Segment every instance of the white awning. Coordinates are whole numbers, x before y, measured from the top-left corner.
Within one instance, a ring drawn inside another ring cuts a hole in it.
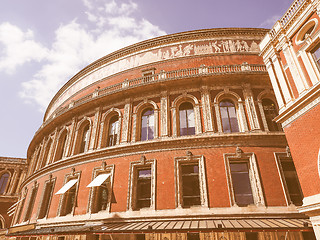
[[[64,194],[66,192],[79,180],[77,179],[73,179],[69,180],[57,193],[55,193],[56,195],[60,194]]]
[[[111,173],[106,173],[108,174],[101,174],[96,177],[87,187],[92,187],[101,186],[102,183],[108,179],[111,175]]]

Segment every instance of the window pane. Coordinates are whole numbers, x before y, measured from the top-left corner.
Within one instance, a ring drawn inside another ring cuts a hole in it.
[[[195,118],[194,113],[193,106],[191,103],[187,102],[182,104],[181,104],[179,108],[179,118],[180,132],[180,136],[190,135],[194,135],[195,133]]]
[[[303,194],[302,193],[299,181],[294,164],[292,160],[282,160],[281,163],[283,173],[286,186],[292,203],[298,206],[302,205]]]
[[[1,177],[0,182],[0,194],[3,194],[5,190],[9,179],[9,175],[8,173],[4,173]]]
[[[181,173],[182,189],[183,203],[183,207],[189,207],[195,205],[201,205],[200,194],[199,170],[199,168],[198,164],[187,164],[185,165],[181,165]]]
[[[154,137],[154,111],[151,109],[147,109],[142,113],[141,124],[141,137],[140,139],[141,141],[153,139]]]
[[[232,178],[233,190],[235,198],[237,205],[241,206],[245,206],[254,203],[249,175],[249,171],[247,163],[230,163],[231,177]]]
[[[137,203],[136,205],[137,209],[138,209],[151,206],[151,168],[147,168],[149,169],[140,169],[138,170],[137,183]]]
[[[268,99],[263,99],[262,102],[263,107],[265,116],[267,123],[269,131],[282,131],[280,124],[278,124],[274,121],[273,120],[278,114],[278,112],[275,104],[272,100]]]

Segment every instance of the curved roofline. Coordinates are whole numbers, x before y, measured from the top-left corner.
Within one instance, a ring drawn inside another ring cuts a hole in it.
[[[44,115],[43,122],[47,117],[48,111],[59,96],[70,86],[77,80],[92,70],[109,62],[119,58],[133,53],[141,50],[165,44],[177,42],[182,38],[184,39],[182,40],[200,39],[208,37],[217,36],[222,36],[236,34],[257,35],[262,37],[270,31],[270,29],[260,28],[214,28],[212,29],[204,29],[189,31],[182,32],[166,35],[161,36],[146,40],[127,46],[104,56],[90,64],[81,70],[63,85],[55,95],[50,102],[48,106]]]

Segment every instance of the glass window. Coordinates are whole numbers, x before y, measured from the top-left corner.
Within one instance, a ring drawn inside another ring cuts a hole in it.
[[[51,138],[47,144],[43,158],[41,164],[40,168],[42,168],[46,166],[47,163],[48,165],[49,155],[50,150],[52,143],[52,141]]]
[[[282,131],[280,124],[278,124],[274,121],[273,120],[278,114],[277,108],[275,104],[272,100],[268,99],[263,99],[262,102],[264,112],[268,127],[269,131]]]
[[[254,203],[253,195],[249,176],[249,172],[248,163],[244,162],[239,162],[235,163],[230,163],[230,169],[233,188],[234,195],[236,204],[239,206],[246,206]]]
[[[312,54],[319,68],[320,66],[320,44],[318,44],[313,51]]]
[[[286,187],[287,190],[290,198],[290,201],[294,204],[301,207],[302,203],[303,195],[301,189],[298,177],[297,176],[296,170],[293,162],[292,159],[280,159],[281,166]]]
[[[0,179],[0,194],[3,194],[5,191],[8,183],[9,177],[9,173],[6,173],[2,174],[2,175]]]
[[[196,162],[196,164],[181,165],[182,189],[183,207],[189,207],[195,205],[201,205],[200,193],[199,174],[199,166]]]
[[[36,196],[37,194],[38,187],[34,187],[36,188],[33,188],[29,199],[28,205],[25,216],[24,221],[30,220],[30,219],[34,205]]]
[[[154,110],[152,109],[147,109],[142,112],[141,123],[141,141],[148,140],[150,140],[154,138]]]
[[[64,194],[63,204],[62,207],[62,211],[60,215],[63,216],[73,213],[72,212],[76,202],[76,190],[77,184],[75,184],[65,193]]]
[[[54,182],[47,182],[45,186],[45,188],[41,204],[39,213],[38,218],[41,219],[47,216],[50,206],[50,202],[53,191]]]
[[[119,125],[118,116],[115,116],[111,118],[109,124],[108,138],[107,142],[107,146],[112,146],[116,145],[117,140],[117,136]]]
[[[110,186],[110,178],[106,176],[110,176],[110,174],[102,173],[103,174],[99,174],[95,179],[95,180],[100,178],[98,177],[102,177],[100,182],[96,184],[94,186],[93,200],[94,204],[91,205],[92,211],[92,213],[96,213],[103,210],[106,210],[108,206],[109,199],[109,195],[111,191]],[[102,181],[104,182],[101,183],[101,180]]]
[[[179,118],[180,132],[180,136],[190,135],[194,135],[195,133],[195,119],[193,106],[191,103],[187,102],[182,104],[181,104],[179,108]]]
[[[61,135],[59,139],[58,144],[57,151],[55,159],[56,161],[62,159],[66,144],[67,134],[67,133],[65,130]]]
[[[83,153],[84,152],[87,145],[89,141],[89,124],[88,124],[84,126],[82,132],[80,146],[79,153]]]
[[[136,203],[136,207],[137,209],[146,208],[151,206],[151,166],[150,168],[138,169],[137,170],[137,184]]]
[[[224,100],[219,103],[220,108],[221,120],[222,122],[223,132],[228,133],[235,132],[239,132],[239,128],[238,123],[236,109],[234,103],[229,100]]]

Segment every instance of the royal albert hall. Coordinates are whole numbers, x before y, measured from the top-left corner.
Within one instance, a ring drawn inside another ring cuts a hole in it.
[[[242,240],[313,239],[312,226],[307,216],[298,212],[297,207],[302,205],[303,196],[289,149],[281,126],[272,120],[278,115],[278,108],[267,71],[259,52],[259,42],[269,30],[246,28],[229,28],[191,31],[164,36],[148,40],[129,46],[105,56],[89,65],[72,77],[56,94],[47,108],[43,123],[35,134],[28,149],[27,158],[29,165],[27,176],[20,189],[20,195],[8,237],[19,240],[37,239],[56,240],[120,240],[124,239],[137,240]]]

